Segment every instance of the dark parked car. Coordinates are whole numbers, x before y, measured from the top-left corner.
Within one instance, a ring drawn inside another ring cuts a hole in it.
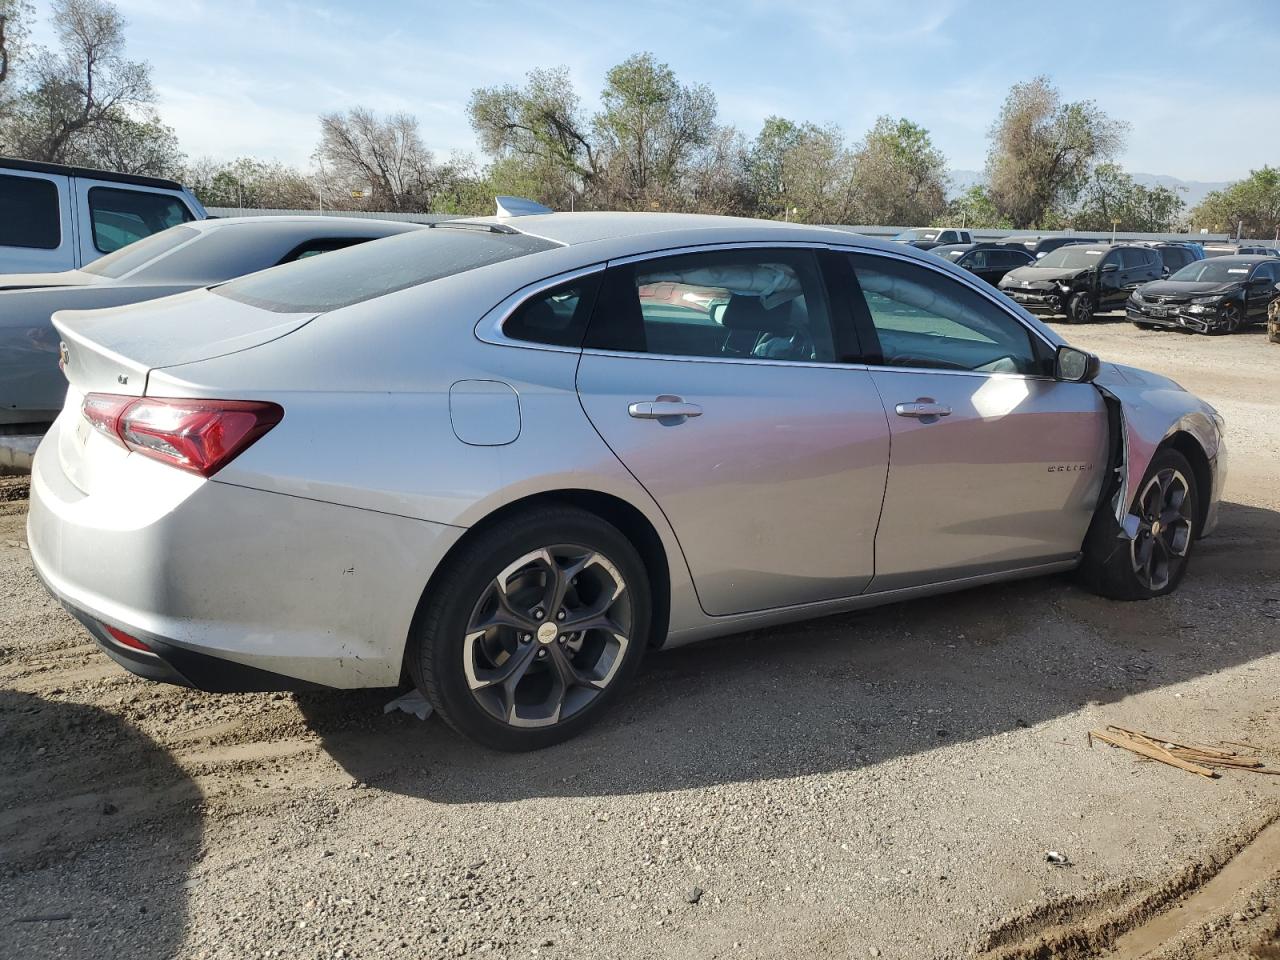
[[[1095,244],[1101,242],[1097,239],[1073,236],[1052,236],[1046,237],[1034,236],[1011,236],[997,242],[1002,246],[1013,247],[1024,249],[1037,259],[1064,246],[1079,244]]]
[[[931,249],[942,245],[967,244],[974,242],[971,233],[966,230],[947,228],[916,228],[904,231],[893,238],[895,242],[907,244],[920,249]]]
[[[1207,257],[1254,255],[1261,256],[1280,257],[1280,244],[1274,245],[1225,242],[1224,243],[1206,244],[1203,249]]]
[[[999,283],[999,289],[1032,312],[1049,316],[1060,315],[1074,323],[1086,322],[1092,319],[1096,311],[1122,308],[1132,291],[1141,285],[1162,278],[1164,267],[1157,250],[1137,244],[1108,244],[1069,245],[1047,254],[1034,264],[1011,271]]]
[[[1204,249],[1198,244],[1178,241],[1155,241],[1142,244],[1157,251],[1170,276],[1190,264],[1205,259]]]
[[[1034,263],[1035,259],[1032,254],[1023,250],[991,244],[952,244],[933,248],[930,252],[944,258],[969,271],[994,286],[1012,269]]]
[[[1258,256],[1213,257],[1191,264],[1164,280],[1148,284],[1133,293],[1126,306],[1127,317],[1139,328],[1170,327],[1203,333],[1233,333],[1245,325],[1266,320],[1269,305],[1279,296],[1276,286],[1280,281],[1280,259]]]

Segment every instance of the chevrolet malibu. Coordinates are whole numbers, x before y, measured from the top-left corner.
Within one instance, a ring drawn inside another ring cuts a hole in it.
[[[117,662],[146,677],[218,691],[416,685],[451,726],[488,746],[521,751],[560,742],[597,720],[635,673],[646,649],[1010,579],[1071,570],[1102,596],[1133,601],[1170,593],[1184,576],[1196,540],[1213,531],[1227,461],[1217,412],[1167,378],[1097,361],[964,270],[908,247],[817,227],[687,215],[578,213],[456,221],[141,305],[56,316],[69,397],[35,457],[28,538],[40,577]]]

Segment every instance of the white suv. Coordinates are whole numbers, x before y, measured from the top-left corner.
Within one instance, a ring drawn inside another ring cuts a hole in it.
[[[184,222],[207,218],[207,213],[191,192],[175,181],[0,157],[0,274],[61,271],[83,267],[101,256],[151,234]]]

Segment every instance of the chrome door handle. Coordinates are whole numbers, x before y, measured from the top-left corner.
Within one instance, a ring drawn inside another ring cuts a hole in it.
[[[628,406],[628,413],[630,417],[638,419],[653,419],[660,420],[699,417],[703,411],[699,405],[663,395],[655,400],[634,402]]]
[[[952,411],[951,407],[934,401],[930,398],[920,398],[916,401],[900,403],[896,405],[895,411],[898,416],[919,419],[926,422],[931,422],[943,417],[951,415]]]

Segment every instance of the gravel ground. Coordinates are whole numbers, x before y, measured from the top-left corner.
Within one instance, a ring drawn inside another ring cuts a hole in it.
[[[1219,535],[1201,543],[1179,594],[1148,604],[1108,604],[1055,577],[739,636],[651,657],[636,687],[598,730],[535,756],[493,755],[462,741],[437,721],[381,714],[387,692],[219,696],[148,684],[115,668],[35,582],[24,546],[24,501],[0,502],[0,942],[11,957],[840,957],[1095,956],[1110,949],[1178,958],[1280,956],[1280,837],[1280,778],[1239,773],[1210,781],[1085,741],[1088,729],[1111,722],[1186,740],[1249,742],[1280,766],[1280,401],[1280,349],[1254,333],[1222,339],[1139,332],[1120,322],[1068,330],[1081,346],[1168,374],[1219,406],[1229,420],[1233,469]],[[1064,853],[1068,866],[1047,864],[1047,850]]]

